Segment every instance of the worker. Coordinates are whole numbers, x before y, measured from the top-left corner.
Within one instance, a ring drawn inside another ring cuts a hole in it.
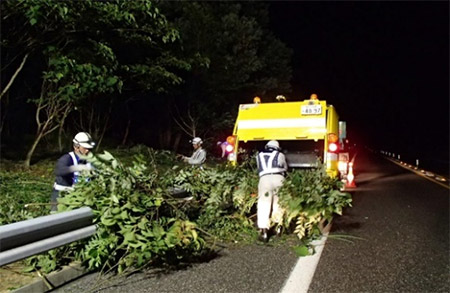
[[[73,186],[79,181],[80,172],[92,170],[93,168],[91,164],[80,158],[80,156],[87,156],[91,150],[95,145],[89,133],[85,132],[78,132],[73,139],[73,151],[65,154],[58,159],[55,169],[55,174],[56,178],[53,187],[51,198],[52,211],[57,211],[57,199],[59,196],[60,191],[68,191],[73,190]]]
[[[201,168],[203,164],[206,160],[206,152],[202,147],[203,140],[199,137],[195,137],[189,142],[191,142],[194,149],[194,151],[191,157],[181,156],[181,157],[183,161],[188,163],[193,166],[197,166]]]
[[[220,147],[221,151],[221,158],[224,158],[227,152],[227,146],[230,145],[227,141],[219,142],[221,141],[217,142],[217,145]]]
[[[257,225],[259,229],[259,240],[266,242],[269,240],[268,232],[271,225],[271,220],[277,224],[277,235],[281,235],[281,224],[283,213],[283,211],[278,202],[279,200],[277,193],[279,188],[282,186],[287,170],[287,165],[285,156],[282,152],[278,141],[272,140],[265,145],[264,151],[258,153],[256,158],[259,175],[257,212]]]

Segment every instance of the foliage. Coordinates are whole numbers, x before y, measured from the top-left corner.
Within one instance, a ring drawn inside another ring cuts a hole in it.
[[[95,222],[98,226],[98,233],[92,237],[78,255],[90,268],[116,268],[119,273],[130,267],[140,267],[157,258],[181,258],[188,251],[199,251],[203,245],[203,241],[195,229],[196,225],[187,219],[177,218],[176,205],[165,198],[165,192],[162,186],[158,184],[156,174],[148,171],[146,164],[141,157],[137,157],[132,166],[126,167],[106,151],[104,154],[91,158],[90,161],[96,166],[95,179],[89,182],[85,182],[76,187],[74,191],[59,200],[59,210],[62,211],[83,206],[91,207],[95,213]]]
[[[140,156],[146,163],[148,167],[158,174],[162,173],[166,170],[171,169],[176,163],[176,155],[172,152],[165,150],[157,150],[148,147],[144,145],[137,145],[130,148],[124,149],[120,149],[110,150],[111,154],[112,154],[117,158],[125,165],[132,165],[133,161],[135,160],[136,156]]]
[[[320,225],[325,221],[331,221],[334,214],[341,215],[344,207],[351,206],[351,196],[349,193],[341,192],[342,182],[335,178],[327,176],[324,166],[320,166],[317,170],[295,170],[289,173],[287,177],[279,191],[280,203],[285,210],[283,217],[283,224],[286,228],[290,227],[292,223],[295,223],[295,232],[299,239],[315,237],[321,234]]]
[[[268,26],[268,7],[266,3],[247,2],[225,2],[191,1],[178,2],[162,1],[161,10],[179,31],[183,50],[179,54],[188,60],[192,60],[192,70],[183,74],[185,82],[174,94],[178,112],[175,117],[176,121],[189,121],[188,125],[192,128],[191,135],[206,137],[212,136],[217,140],[223,140],[233,126],[235,117],[234,113],[237,109],[237,105],[245,101],[250,101],[256,95],[270,96],[274,97],[279,94],[289,92],[291,88],[289,83],[291,78],[292,72],[290,63],[292,51],[272,34]]]
[[[95,103],[95,99],[102,98],[112,100],[124,90],[150,91],[154,93],[162,93],[183,81],[176,71],[189,69],[189,64],[171,54],[170,48],[179,38],[178,31],[172,28],[152,1],[91,1],[22,0],[20,1],[2,1],[3,25],[7,32],[2,41],[2,62],[10,65],[16,59],[25,55],[35,67],[32,77],[26,76],[15,81],[31,91],[25,94],[36,107],[37,130],[35,139],[29,150],[24,165],[29,166],[34,150],[42,138],[60,127],[60,134],[66,119],[77,107],[81,114],[87,112],[82,110]]]
[[[14,172],[1,170],[0,175],[0,188],[1,192],[0,203],[0,225],[2,225],[29,219],[47,214],[49,209],[45,204],[48,203],[51,192],[51,184],[53,179],[46,175],[40,175],[34,174],[29,171],[18,171]]]
[[[196,134],[207,140],[223,140],[233,125],[237,105],[257,94],[271,97],[290,90],[291,67],[290,62],[292,51],[270,32],[267,3],[187,1],[178,2],[145,0],[135,1],[118,0],[113,1],[1,0],[2,20],[2,80],[14,81],[13,86],[5,82],[8,92],[1,101],[2,121],[0,128],[4,144],[10,147],[13,140],[18,140],[24,145],[41,144],[58,129],[58,139],[65,135],[70,137],[78,131],[89,131],[99,143],[101,138],[119,140],[125,143],[141,143],[176,150],[182,134],[172,115],[180,121],[188,121],[188,113],[194,118]],[[28,141],[28,135],[35,135],[35,141]],[[41,128],[36,136],[35,129],[40,122]],[[147,127],[155,124],[160,127],[156,128]],[[29,148],[31,157],[35,149]]]
[[[170,27],[165,18],[150,0],[136,1],[110,1],[102,2],[89,0],[85,1],[29,0],[20,1],[2,1],[5,13],[6,25],[11,29],[17,27],[22,35],[15,40],[16,33],[11,30],[2,44],[7,48],[13,48],[20,45],[26,50],[56,51],[61,53],[64,63],[69,65],[68,59],[76,59],[79,63],[106,68],[114,71],[121,76],[112,76],[106,79],[107,84],[113,85],[126,79],[125,72],[130,72],[129,77],[137,82],[145,82],[145,87],[157,90],[164,88],[162,82],[169,80],[168,84],[179,83],[181,79],[167,69],[184,63],[160,49],[165,45],[175,42],[179,38],[178,31]],[[137,54],[130,56],[126,50],[134,47]],[[92,79],[86,87],[95,87],[96,79]],[[60,78],[64,77],[55,72],[53,76]],[[142,55],[142,50],[149,50],[148,54]],[[149,59],[151,52],[154,58]],[[18,22],[23,26],[18,28]],[[31,47],[34,43],[38,47]],[[138,76],[145,77],[145,81]]]
[[[107,271],[123,272],[161,262],[176,263],[207,252],[212,249],[217,241],[254,241],[256,237],[255,220],[258,180],[254,157],[249,158],[236,167],[221,165],[202,169],[190,167],[176,160],[172,152],[156,150],[140,145],[130,150],[114,150],[115,156],[108,152],[87,158],[97,169],[86,175],[86,180],[78,184],[73,191],[62,195],[59,201],[59,212],[86,206],[91,207],[94,212],[94,221],[98,227],[96,235],[87,240],[76,242],[40,255],[27,259],[29,266],[48,272],[74,259],[82,260],[88,268]],[[295,170],[290,172],[279,192],[281,205],[285,208],[284,225],[288,232],[291,225],[295,225],[295,233],[300,238],[300,245],[293,248],[300,257],[314,252],[307,241],[321,234],[319,227],[322,221],[342,212],[342,208],[351,204],[350,194],[339,192],[340,185],[337,180],[328,177],[323,169],[313,170]],[[18,173],[1,171],[0,184],[6,195],[1,203],[3,222],[9,215],[6,209],[14,203],[12,216],[16,221],[44,214],[25,212],[21,209],[24,203],[39,201],[45,203],[49,201],[51,182],[42,176],[42,184],[28,173]],[[170,191],[175,188],[187,191],[186,197],[178,198]],[[28,178],[35,184],[23,184]],[[15,202],[14,196],[20,196],[22,200]],[[25,188],[24,193],[18,193],[19,188]]]
[[[192,205],[197,207],[198,211],[190,217],[195,217],[196,221],[202,229],[206,230],[213,235],[224,240],[235,240],[242,239],[248,230],[252,230],[253,223],[248,217],[250,212],[256,201],[258,178],[255,171],[242,166],[235,168],[227,166],[219,166],[215,168],[205,168],[204,170],[190,167],[179,170],[175,168],[171,170],[176,172],[175,176],[164,176],[167,178],[172,178],[168,183],[188,191],[193,197],[193,201]]]
[[[290,90],[289,82],[291,71],[289,63],[292,52],[271,34],[267,26],[268,22],[268,9],[267,4],[251,2],[252,3],[188,2],[176,3],[164,2],[161,7],[163,11],[179,30],[184,49],[183,53],[191,57],[208,61],[206,62],[199,62],[198,66],[193,65],[192,76],[187,78],[187,86],[195,89],[197,98],[207,98],[203,101],[219,104],[232,101],[232,104],[239,100],[236,95],[245,92],[252,95],[273,91],[277,93]],[[273,82],[266,82],[269,78]]]

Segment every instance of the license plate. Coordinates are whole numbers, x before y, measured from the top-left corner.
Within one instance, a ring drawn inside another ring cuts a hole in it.
[[[322,112],[322,106],[320,105],[305,105],[301,106],[301,114],[304,115],[320,115]]]

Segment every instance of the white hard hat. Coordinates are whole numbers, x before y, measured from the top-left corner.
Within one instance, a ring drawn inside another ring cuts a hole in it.
[[[194,138],[193,138],[191,142],[193,143],[191,144],[202,144],[203,142],[201,138],[200,137],[196,137]]]
[[[274,140],[272,140],[268,142],[265,147],[268,149],[269,148],[277,149],[278,150],[280,149],[280,145],[279,145],[278,141]]]
[[[83,147],[87,149],[92,149],[95,145],[89,133],[85,132],[80,132],[76,134],[73,140],[73,143]]]

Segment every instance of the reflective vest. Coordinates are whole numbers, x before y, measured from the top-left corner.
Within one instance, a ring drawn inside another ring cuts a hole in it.
[[[258,163],[258,169],[259,175],[260,177],[269,174],[278,174],[283,175],[286,170],[284,166],[280,166],[278,161],[280,153],[279,151],[274,151],[270,152],[260,152],[257,157]]]
[[[80,172],[76,171],[73,173],[72,185],[71,186],[67,186],[59,184],[58,185],[55,181],[53,188],[58,191],[68,190],[72,190],[73,189],[73,185],[77,183],[78,182],[78,178],[80,174]],[[77,166],[78,164],[78,158],[73,151],[68,153],[70,156],[72,160],[72,165]]]

